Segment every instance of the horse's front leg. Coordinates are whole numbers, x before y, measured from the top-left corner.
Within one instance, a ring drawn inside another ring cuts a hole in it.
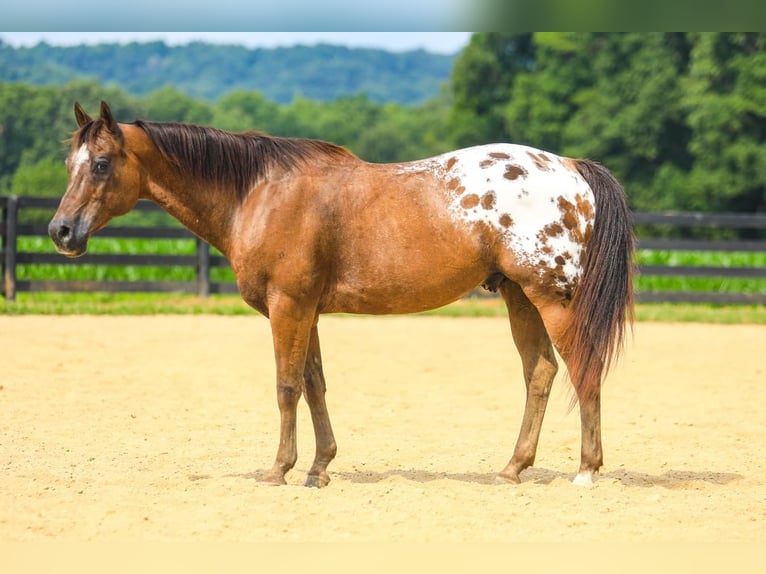
[[[296,429],[297,405],[304,387],[304,371],[310,334],[315,315],[315,309],[286,296],[280,295],[275,297],[269,311],[275,353],[277,384],[277,396],[280,415],[280,440],[275,462],[271,470],[265,478],[265,482],[273,484],[285,484],[285,474],[295,465],[297,458]]]

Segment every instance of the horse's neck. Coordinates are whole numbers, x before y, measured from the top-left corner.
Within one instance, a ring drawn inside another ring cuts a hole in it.
[[[121,125],[130,152],[135,155],[143,171],[140,198],[152,200],[191,231],[228,256],[232,222],[239,204],[226,194],[203,185],[189,176],[179,173],[164,160],[160,158],[159,152],[142,128],[132,125]]]
[[[218,190],[202,188],[198,183],[183,177],[150,181],[148,187],[148,197],[191,231],[228,256],[231,227],[237,204]]]

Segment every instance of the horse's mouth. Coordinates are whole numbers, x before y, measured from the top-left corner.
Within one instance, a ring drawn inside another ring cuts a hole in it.
[[[55,246],[58,253],[65,256],[69,258],[75,258],[79,257],[83,255],[87,252],[87,244],[81,248],[73,249],[69,249],[61,247],[58,245]]]
[[[78,221],[73,221],[54,218],[49,225],[48,231],[57,251],[64,256],[72,258],[78,257],[84,254],[87,250],[89,234]]]

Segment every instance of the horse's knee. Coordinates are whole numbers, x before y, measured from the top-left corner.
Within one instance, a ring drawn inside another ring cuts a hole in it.
[[[296,405],[302,393],[300,386],[292,383],[284,382],[277,382],[277,395],[279,406],[291,407]]]

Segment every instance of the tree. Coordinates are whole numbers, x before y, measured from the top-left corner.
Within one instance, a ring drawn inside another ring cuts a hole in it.
[[[49,156],[36,161],[28,161],[25,156],[11,178],[10,192],[16,195],[35,196],[52,196],[57,197],[62,195],[68,186],[68,175],[63,161],[53,156]]]
[[[608,166],[625,185],[633,207],[643,209],[671,208],[684,188],[682,180],[667,178],[667,174],[685,172],[690,168],[690,157],[686,150],[689,134],[685,124],[680,79],[688,66],[687,46],[673,35],[660,33],[632,33],[628,34],[590,34],[585,49],[590,73],[573,98],[574,108],[564,127],[561,151],[568,155],[594,158]],[[655,179],[664,166],[664,187],[657,186]],[[674,187],[665,187],[672,182]]]
[[[211,105],[204,101],[193,98],[185,94],[175,87],[171,86],[166,86],[150,93],[142,99],[142,107],[145,111],[146,118],[153,121],[184,122],[199,124],[210,124],[213,117],[213,110]]]
[[[688,113],[688,122],[692,132],[689,148],[695,159],[690,178],[692,192],[683,197],[684,206],[690,209],[752,211],[766,211],[766,40],[762,34],[728,33],[709,34],[695,34],[688,77],[685,82],[684,105]]]
[[[215,106],[214,123],[219,128],[233,131],[256,130],[267,132],[271,132],[279,127],[280,106],[266,98],[262,93],[254,91],[236,90],[222,97]]]
[[[503,110],[510,99],[516,77],[520,72],[531,70],[535,62],[535,49],[532,33],[518,34],[490,32],[474,34],[468,45],[456,59],[452,74],[452,84],[454,99],[454,106],[451,123],[456,143],[462,146],[508,139]]]

